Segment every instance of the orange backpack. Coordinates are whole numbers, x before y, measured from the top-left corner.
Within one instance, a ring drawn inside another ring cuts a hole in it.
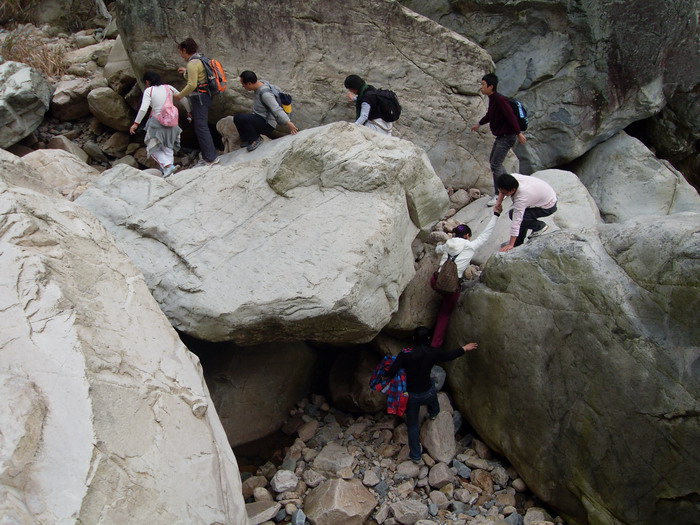
[[[197,88],[202,91],[207,91],[212,95],[224,92],[227,86],[227,77],[224,69],[221,63],[215,59],[211,59],[199,54],[192,57],[200,60],[204,66],[207,79],[206,85],[203,84]]]

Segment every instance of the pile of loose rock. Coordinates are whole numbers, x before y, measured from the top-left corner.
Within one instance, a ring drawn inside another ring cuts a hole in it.
[[[440,393],[441,412],[435,421],[426,420],[420,430],[424,451],[421,462],[416,464],[408,459],[407,428],[400,418],[384,414],[354,416],[332,409],[322,396],[314,395],[299,402],[282,429],[285,433],[297,436],[293,444],[278,455],[283,459],[279,467],[270,462],[259,468],[255,475],[243,474],[243,493],[251,525],[281,523],[324,525],[370,523],[388,525],[472,524],[507,525],[551,525],[564,522],[560,517],[552,518],[527,492],[527,487],[513,467],[507,467],[493,455],[484,443],[468,435],[456,441],[454,430],[461,423],[461,416],[452,407],[446,394]]]

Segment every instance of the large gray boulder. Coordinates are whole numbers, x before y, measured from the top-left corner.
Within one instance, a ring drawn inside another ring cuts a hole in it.
[[[9,61],[0,64],[0,148],[6,148],[16,143],[33,132],[41,123],[49,107],[51,96],[51,87],[38,70],[22,63]]]
[[[232,448],[270,435],[281,427],[291,408],[310,391],[316,353],[304,343],[276,344],[264,344],[251,347],[238,347],[223,342],[201,356],[210,393]]]
[[[129,59],[121,39],[121,37],[117,37],[111,49],[106,63],[104,67],[104,76],[111,88],[116,92],[123,95],[127,93],[134,85],[136,81]]]
[[[651,116],[660,111],[675,90],[692,91],[700,82],[700,49],[697,44],[698,21],[696,0],[635,0],[622,3],[612,0],[400,0],[404,5],[426,15],[476,42],[489,52],[496,63],[496,72],[500,79],[499,91],[508,96],[516,96],[526,105],[530,118],[529,141],[519,154],[531,164],[531,171],[557,166],[574,159],[631,123]]]
[[[88,211],[50,193],[46,195],[8,182],[26,177],[31,168],[15,173],[17,162],[3,161],[0,167],[0,290],[0,371],[0,515],[5,523],[152,523],[246,523],[238,468],[206,389],[198,359],[186,349],[153,300],[142,277],[99,222]]]
[[[658,160],[644,144],[621,131],[615,136],[594,148],[573,164],[572,168],[586,186],[597,205],[605,222],[620,222],[642,215],[664,215],[687,211],[700,212],[700,197],[697,192],[685,179],[682,174],[675,170],[666,162]]]
[[[90,111],[97,119],[101,123],[113,129],[120,131],[127,131],[131,125],[135,114],[120,95],[107,86],[91,90],[87,97],[87,100]]]
[[[374,86],[396,90],[404,110],[395,128],[398,136],[410,140],[425,149],[435,170],[444,182],[460,186],[478,186],[485,190],[492,186],[488,158],[493,138],[486,134],[469,132],[470,126],[485,113],[486,107],[479,93],[480,77],[494,67],[490,57],[471,41],[401,6],[393,0],[363,0],[272,3],[262,0],[208,2],[191,12],[188,0],[151,0],[132,2],[120,0],[117,4],[120,33],[138,79],[148,68],[162,73],[165,81],[183,86],[183,81],[174,71],[183,64],[173,44],[173,35],[189,35],[192,27],[208,27],[207,31],[194,36],[205,53],[222,61],[229,74],[229,90],[219,97],[211,113],[211,123],[236,112],[250,112],[251,100],[239,85],[237,75],[241,70],[250,69],[287,90],[294,96],[294,122],[303,129],[340,120],[355,121],[354,106],[347,102],[343,81],[348,74],[359,74]],[[267,27],[271,20],[280,21],[273,31],[250,29]]]
[[[478,285],[471,289],[453,316],[449,337],[450,344],[472,339],[480,341],[479,350],[449,364],[448,380],[452,386],[456,404],[491,447],[508,458],[536,494],[576,525],[612,523],[642,525],[669,523],[691,525],[698,517],[696,444],[700,441],[700,326],[697,322],[700,280],[700,214],[687,212],[668,216],[649,216],[599,227],[599,231],[558,231],[510,252],[492,257]]]
[[[448,196],[423,151],[407,141],[382,135],[350,123],[336,123],[266,143],[251,154],[243,150],[225,156],[218,166],[185,170],[166,180],[122,165],[105,173],[77,200],[100,218],[144,273],[154,296],[176,328],[198,338],[213,341],[232,340],[240,344],[289,340],[313,340],[338,343],[370,341],[395,313],[399,297],[414,274],[411,243],[418,234],[425,235],[448,208]]]

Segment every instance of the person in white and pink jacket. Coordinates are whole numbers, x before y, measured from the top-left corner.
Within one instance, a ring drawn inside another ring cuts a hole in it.
[[[178,125],[172,126],[163,126],[156,117],[162,109],[169,97],[172,104],[172,97],[179,91],[171,85],[161,83],[160,77],[156,72],[148,71],[142,76],[146,87],[144,91],[141,106],[133,124],[129,130],[131,134],[135,133],[150,107],[151,115],[146,125],[146,132],[145,143],[148,155],[158,163],[164,177],[170,176],[177,168],[174,164],[174,151],[179,149],[181,129]],[[180,100],[188,113],[190,113],[189,103],[187,99]]]

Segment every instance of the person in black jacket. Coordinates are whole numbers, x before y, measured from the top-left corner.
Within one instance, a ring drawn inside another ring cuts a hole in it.
[[[378,103],[374,94],[376,90],[374,86],[367,84],[362,78],[357,75],[349,75],[345,80],[344,85],[348,91],[347,97],[350,101],[355,103],[356,111],[356,124],[365,126],[369,128],[384,134],[392,135],[393,123],[384,121],[381,117]]]
[[[414,463],[418,463],[421,459],[421,448],[419,432],[419,413],[421,405],[427,405],[429,417],[434,420],[437,416],[440,410],[436,389],[430,377],[432,366],[439,362],[452,360],[462,355],[468,351],[476,349],[479,345],[475,342],[450,350],[439,350],[430,347],[430,329],[420,326],[415,329],[413,336],[414,346],[411,350],[399,353],[391,367],[384,375],[392,378],[403,368],[406,374],[407,388],[409,396],[406,412],[406,418],[408,430],[409,456]]]

